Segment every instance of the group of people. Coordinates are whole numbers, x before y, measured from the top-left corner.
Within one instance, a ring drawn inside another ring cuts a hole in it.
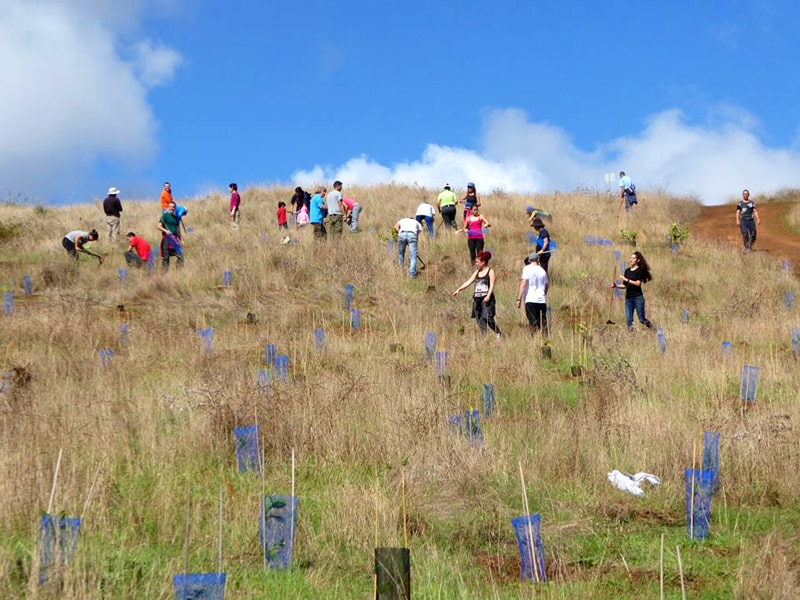
[[[165,182],[160,195],[161,214],[155,228],[161,233],[160,251],[163,270],[168,270],[170,258],[175,256],[177,266],[181,267],[183,263],[183,249],[184,243],[181,229],[187,230],[182,220],[187,210],[183,207],[178,207],[174,201],[170,182]],[[90,231],[75,230],[66,234],[62,240],[62,245],[71,257],[77,260],[80,253],[95,257],[102,263],[106,255],[93,253],[88,243],[100,239],[96,228]],[[120,190],[112,186],[102,204],[105,217],[105,222],[109,240],[114,243],[118,240],[123,209],[120,197]],[[133,231],[129,231],[126,235],[128,247],[124,254],[127,264],[140,268],[153,260],[151,245]],[[239,201],[236,183],[231,183],[230,188],[236,199],[235,207],[233,195],[231,201],[231,223],[238,225],[238,211]]]
[[[312,226],[314,237],[318,239],[327,239],[329,232],[332,239],[342,234],[346,224],[349,233],[357,233],[359,229],[359,219],[363,207],[355,199],[343,196],[343,183],[337,179],[333,184],[330,193],[325,186],[318,186],[313,195],[297,186],[290,200],[289,209],[284,202],[279,202],[277,212],[278,226],[282,228],[288,228],[288,220],[287,213],[295,215],[295,221],[297,228],[308,224]]]
[[[410,250],[409,275],[416,278],[418,270],[418,238],[425,224],[430,239],[435,235],[434,220],[437,209],[446,228],[466,235],[471,264],[476,267],[468,279],[453,292],[454,297],[469,286],[474,285],[472,314],[482,335],[491,329],[500,340],[501,332],[496,322],[495,272],[490,263],[492,254],[484,249],[484,232],[492,225],[480,212],[481,200],[474,183],[469,182],[464,195],[459,199],[448,182],[437,196],[438,208],[426,201],[420,202],[414,218],[401,218],[395,225],[398,264],[403,267],[406,251]],[[320,185],[313,195],[297,186],[290,200],[290,208],[282,201],[278,203],[277,219],[279,228],[288,228],[288,214],[294,214],[297,226],[312,225],[315,239],[340,236],[346,223],[350,232],[357,232],[362,206],[353,199],[344,197],[342,181],[336,180],[330,193]],[[526,256],[519,281],[517,305],[524,308],[531,330],[547,332],[546,297],[550,287],[548,265],[555,245],[540,215],[541,211],[528,207],[527,215],[530,226],[536,229],[535,250]],[[178,268],[183,264],[183,239],[181,229],[187,230],[182,219],[187,210],[174,202],[170,183],[165,181],[160,198],[162,212],[156,227],[161,234],[160,251],[163,269],[168,270],[170,258],[175,256]],[[634,312],[641,324],[651,329],[652,323],[646,317],[643,285],[652,279],[650,267],[641,252],[636,251],[629,257],[629,264],[619,281],[612,281],[612,288],[625,289],[625,310],[627,327],[633,328]],[[752,249],[757,237],[756,225],[761,223],[755,204],[750,198],[750,191],[745,189],[736,208],[736,222],[742,234],[745,252]],[[106,256],[90,251],[89,242],[100,239],[97,229],[91,231],[75,230],[66,234],[62,241],[63,248],[76,260],[81,253],[96,257],[101,264]],[[102,204],[109,241],[118,240],[123,209],[118,188],[112,186]],[[128,265],[142,267],[152,259],[150,243],[131,230],[126,235],[128,246],[124,256]],[[628,211],[637,203],[636,186],[622,170],[619,175],[620,203]],[[230,183],[229,215],[232,227],[239,227],[241,200],[236,183]],[[461,229],[456,224],[457,207],[461,203],[464,208]]]

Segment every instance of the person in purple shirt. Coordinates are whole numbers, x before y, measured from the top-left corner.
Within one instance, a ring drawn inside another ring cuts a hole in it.
[[[229,207],[230,218],[232,227],[238,227],[240,219],[240,196],[238,192],[238,185],[235,183],[230,183],[229,188],[231,195]]]

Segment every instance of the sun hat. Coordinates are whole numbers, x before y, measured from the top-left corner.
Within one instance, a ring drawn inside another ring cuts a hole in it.
[[[111,195],[116,195],[120,194],[120,191],[115,187],[110,187],[108,190],[108,194]]]

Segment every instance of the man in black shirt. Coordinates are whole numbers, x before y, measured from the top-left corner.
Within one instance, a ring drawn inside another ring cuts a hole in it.
[[[111,241],[115,241],[119,237],[121,212],[123,211],[121,203],[118,197],[120,191],[114,187],[108,189],[108,195],[103,202],[103,209],[106,216],[106,222],[108,234]]]

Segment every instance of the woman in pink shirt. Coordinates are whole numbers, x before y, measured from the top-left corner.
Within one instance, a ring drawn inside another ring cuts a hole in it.
[[[483,229],[491,226],[484,216],[479,213],[479,209],[477,205],[473,205],[470,212],[465,218],[463,222],[463,229],[459,231],[466,233],[470,257],[471,264],[474,265],[477,254],[484,249],[484,244]]]
[[[238,185],[235,183],[230,183],[229,188],[231,195],[229,209],[231,224],[234,227],[238,227],[240,219],[240,196],[238,192]]]
[[[346,198],[342,197],[342,203],[345,208],[346,214],[344,215],[344,219],[349,225],[349,230],[352,234],[358,230],[359,217],[362,206],[355,200],[351,198]]]

